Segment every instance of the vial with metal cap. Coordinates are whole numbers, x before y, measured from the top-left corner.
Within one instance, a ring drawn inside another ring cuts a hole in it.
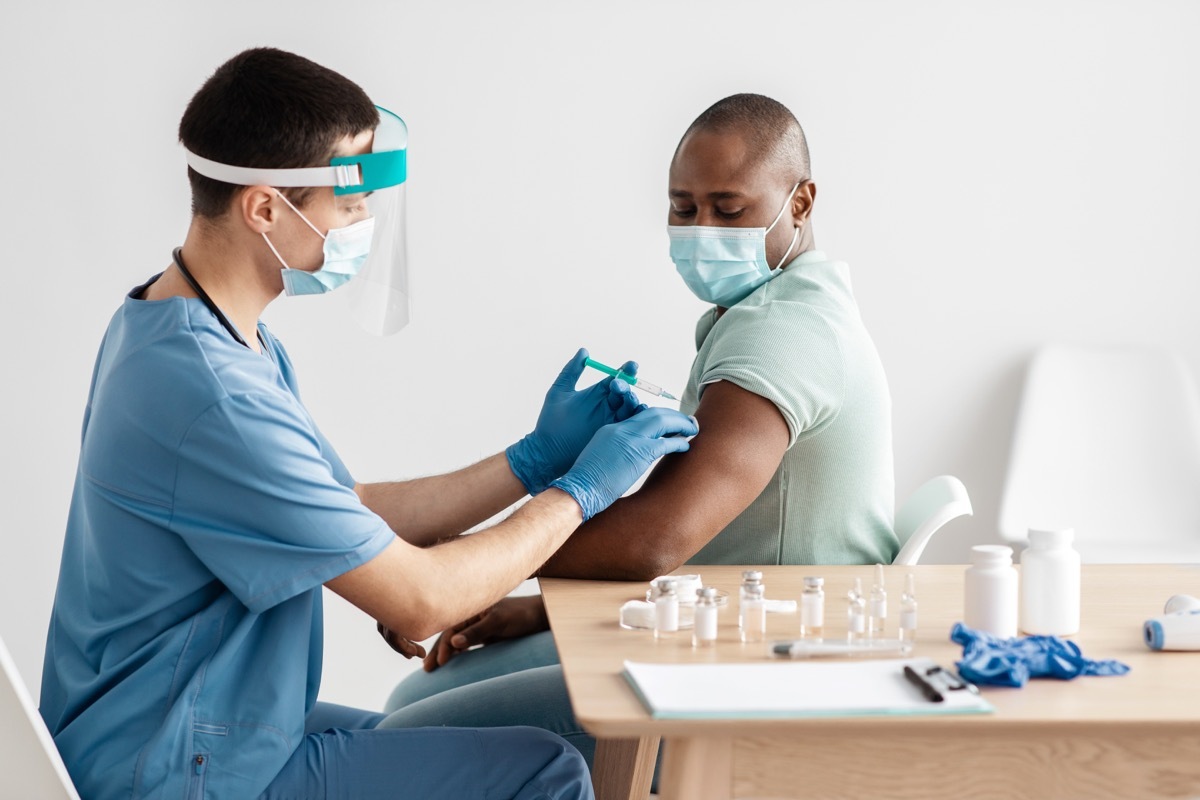
[[[883,565],[875,564],[875,576],[870,595],[868,629],[870,638],[884,638],[885,630],[887,614],[887,595],[884,580]]]
[[[856,578],[853,587],[847,594],[847,639],[852,642],[862,640],[867,634],[866,612],[866,600],[863,596],[861,578]]]
[[[654,583],[657,591],[655,598],[655,626],[654,630],[655,638],[666,638],[674,636],[679,628],[679,600],[676,589],[677,584],[674,578],[661,578]]]
[[[800,637],[807,639],[823,639],[824,611],[824,604],[823,577],[804,577],[803,582],[803,588],[800,600]]]
[[[917,616],[918,606],[915,589],[915,577],[911,572],[906,575],[905,588],[901,598],[898,631],[898,637],[901,641],[910,642],[915,642],[917,634]]]
[[[742,610],[740,622],[740,634],[742,642],[761,642],[765,636],[766,622],[766,606],[762,584],[752,584],[744,587],[744,595],[742,601]]]
[[[739,592],[739,628],[743,623],[743,610],[747,592],[751,587],[758,586],[761,590],[760,595],[765,599],[765,586],[763,583],[763,573],[759,570],[743,570],[743,580]]]
[[[715,644],[717,637],[719,607],[717,602],[718,590],[713,586],[698,588],[693,631],[693,647],[708,647]]]

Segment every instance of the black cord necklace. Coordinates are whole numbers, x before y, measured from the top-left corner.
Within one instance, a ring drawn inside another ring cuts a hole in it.
[[[184,264],[181,253],[182,247],[176,247],[172,255],[174,263],[184,278],[193,290],[237,342],[246,347],[252,349],[238,331],[191,274]]]

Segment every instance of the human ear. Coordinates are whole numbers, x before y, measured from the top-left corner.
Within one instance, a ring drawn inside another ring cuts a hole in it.
[[[810,180],[801,183],[797,190],[793,193],[792,202],[792,217],[798,223],[797,227],[802,227],[811,214],[815,201],[817,186]]]
[[[255,235],[271,231],[277,219],[275,202],[276,190],[268,186],[251,186],[245,188],[235,202],[243,222]]]

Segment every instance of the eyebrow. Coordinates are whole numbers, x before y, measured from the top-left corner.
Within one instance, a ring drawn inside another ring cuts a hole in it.
[[[746,197],[743,193],[731,191],[719,191],[717,192],[710,192],[707,196],[711,200],[730,199],[740,199]],[[693,197],[692,193],[681,190],[669,190],[669,196],[673,198],[688,199]]]

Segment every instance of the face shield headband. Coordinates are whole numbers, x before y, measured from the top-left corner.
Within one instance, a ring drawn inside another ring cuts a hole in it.
[[[407,174],[408,129],[402,118],[379,106],[380,122],[374,133],[372,152],[331,158],[328,166],[296,168],[257,168],[223,164],[185,150],[187,164],[198,173],[214,180],[241,186],[264,185],[279,188],[332,187],[335,195],[370,193],[366,201],[375,223],[369,254],[360,271],[347,285],[353,316],[364,328],[377,335],[389,335],[402,329],[410,319],[408,283],[405,189]]]

